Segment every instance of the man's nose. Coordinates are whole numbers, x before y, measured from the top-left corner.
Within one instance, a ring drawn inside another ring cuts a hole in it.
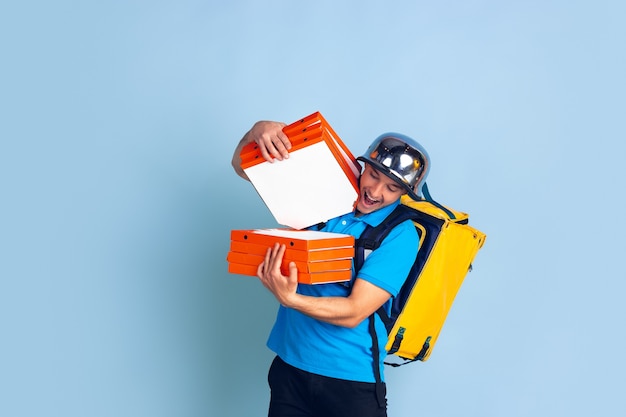
[[[371,193],[372,191],[374,195],[373,196],[377,198],[381,196],[384,186],[385,185],[380,182],[378,182],[375,186],[371,188]]]

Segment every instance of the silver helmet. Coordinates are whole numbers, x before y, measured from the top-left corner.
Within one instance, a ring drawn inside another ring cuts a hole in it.
[[[385,133],[374,140],[363,155],[356,159],[370,164],[379,171],[396,181],[406,189],[411,198],[418,200],[422,199],[422,185],[426,178],[430,167],[430,160],[427,152],[419,143],[405,135],[394,133]]]

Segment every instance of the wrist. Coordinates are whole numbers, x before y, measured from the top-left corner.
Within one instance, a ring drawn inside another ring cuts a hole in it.
[[[287,308],[292,308],[290,309],[299,310],[298,306],[300,305],[300,302],[302,295],[301,295],[297,293],[290,293],[285,295],[279,300],[280,304]]]

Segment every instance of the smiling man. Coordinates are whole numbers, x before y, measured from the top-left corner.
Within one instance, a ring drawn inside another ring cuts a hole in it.
[[[357,211],[361,214],[367,214],[384,207],[398,200],[405,192],[404,188],[395,181],[389,178],[375,169],[370,164],[366,163],[364,169],[363,173],[360,178],[360,196],[357,205]]]
[[[392,297],[397,295],[414,261],[418,248],[418,235],[411,221],[407,220],[394,228],[375,251],[369,254],[360,270],[355,272],[350,283],[307,285],[297,283],[297,267],[292,262],[288,276],[282,275],[280,268],[286,247],[277,244],[268,251],[257,272],[260,281],[275,297],[280,304],[276,320],[266,345],[277,355],[270,368],[268,377],[271,393],[269,416],[377,417],[386,416],[386,386],[376,381],[384,381],[383,366],[384,354],[379,355],[379,362],[374,365],[373,342],[369,327],[372,319],[376,331],[378,350],[384,353],[388,335],[383,323],[374,312],[383,306],[389,311]],[[353,235],[357,239],[366,227],[379,225],[399,205],[401,196],[408,193],[413,199],[421,199],[421,187],[429,169],[430,162],[425,149],[410,137],[390,132],[378,137],[358,160],[364,164],[359,183],[359,197],[354,211],[330,220],[319,230]],[[262,121],[256,123],[244,136],[235,150],[232,163],[237,174],[247,179],[240,167],[240,150],[249,143],[257,142],[266,161],[278,163],[289,156],[290,141],[282,131],[285,123]]]

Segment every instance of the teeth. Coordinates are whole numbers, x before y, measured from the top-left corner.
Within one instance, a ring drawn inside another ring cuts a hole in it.
[[[373,204],[378,202],[378,200],[372,199],[367,193],[366,191],[365,196],[365,197],[369,204]]]

